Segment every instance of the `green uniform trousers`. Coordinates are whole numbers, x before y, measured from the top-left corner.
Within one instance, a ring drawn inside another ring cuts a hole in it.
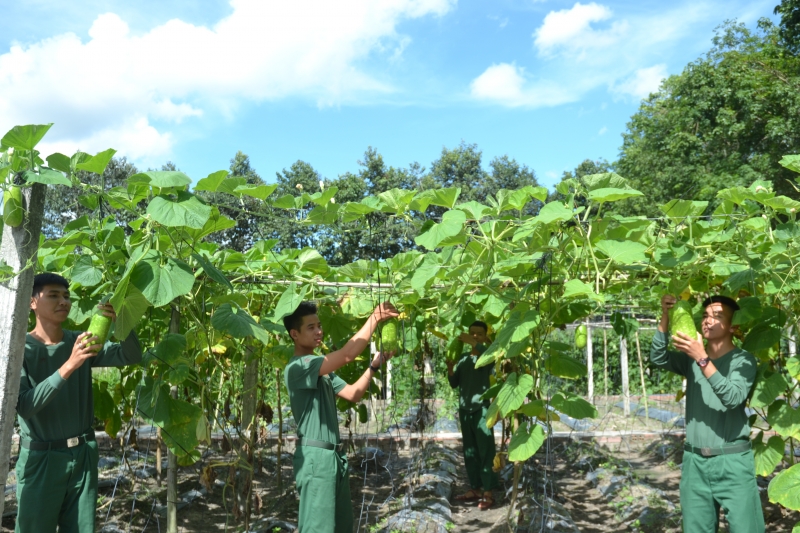
[[[479,411],[469,412],[459,409],[459,417],[461,425],[464,457],[469,482],[471,489],[488,491],[496,488],[496,476],[492,469],[496,449],[493,431],[486,426],[486,407],[482,407]]]
[[[683,519],[683,531],[687,533],[714,533],[718,531],[719,523],[719,509],[723,508],[732,533],[762,533],[766,530],[755,475],[754,455],[751,449],[745,452],[707,457],[692,453],[687,450],[684,454],[680,487],[680,496]]]
[[[298,533],[352,533],[354,520],[351,501],[347,457],[333,450],[306,446],[300,446],[295,451],[293,461],[296,485],[300,498],[298,522]]]
[[[95,519],[98,477],[98,451],[96,442],[91,441],[72,448],[49,450],[30,450],[21,447],[19,459],[16,465],[18,510],[15,533],[55,533],[58,525],[58,533],[90,533],[95,531]]]

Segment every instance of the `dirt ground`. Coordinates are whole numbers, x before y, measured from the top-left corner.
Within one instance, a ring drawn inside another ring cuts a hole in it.
[[[662,442],[625,440],[605,445],[563,439],[552,443],[549,456],[536,454],[542,469],[548,467],[554,501],[565,505],[579,531],[586,533],[629,531],[671,533],[680,531],[679,513],[651,527],[621,522],[620,517],[625,505],[637,497],[638,481],[659,490],[664,500],[678,507],[681,453],[679,438]],[[195,491],[196,499],[178,511],[179,531],[200,533],[226,531],[244,531],[244,518],[234,512],[234,493],[241,489],[241,471],[237,474],[229,465],[235,459],[231,453],[223,454],[218,452],[206,455],[200,463],[179,470],[179,496]],[[351,455],[351,492],[357,532],[373,532],[377,523],[399,509],[407,488],[403,481],[414,476],[416,451],[394,450],[377,461],[363,463],[356,454]],[[98,504],[97,531],[110,524],[118,528],[105,531],[158,532],[164,530],[166,522],[162,513],[167,489],[152,476],[141,479],[128,471],[125,477],[132,481],[119,485],[112,499],[113,486],[101,489]],[[261,450],[260,459],[256,460],[253,488],[255,506],[250,530],[284,531],[281,521],[295,525],[297,518],[297,499],[294,487],[290,455],[284,455],[280,471],[280,486],[275,461],[275,450]],[[453,532],[489,532],[506,518],[509,502],[503,491],[497,490],[496,507],[481,512],[473,502],[452,502]],[[621,474],[633,482],[612,499],[605,498],[587,478],[589,471],[601,468]],[[767,502],[765,488],[762,493],[768,532],[772,533],[789,532],[800,519],[800,513],[788,513]],[[129,463],[134,472],[149,468],[153,471],[154,459],[152,454],[137,457],[133,454]],[[453,495],[468,490],[463,464],[458,464]],[[14,516],[6,516],[2,522],[2,532],[14,531]],[[101,471],[101,480],[120,473],[122,469],[117,465]],[[13,496],[6,496],[6,512],[14,508]],[[112,457],[114,452],[105,449],[100,457]],[[237,484],[236,490],[225,486],[227,480]],[[201,483],[205,470],[205,482],[211,491]],[[721,531],[729,531],[724,524]]]

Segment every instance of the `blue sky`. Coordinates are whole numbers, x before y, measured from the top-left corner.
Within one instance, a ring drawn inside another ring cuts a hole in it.
[[[291,2],[265,2],[261,0],[140,2],[27,0],[0,6],[0,130],[22,123],[55,122],[42,147],[43,152],[101,151],[111,146],[143,168],[171,160],[195,180],[225,167],[237,149],[248,154],[254,167],[268,181],[299,158],[310,163],[326,178],[355,170],[366,147],[375,146],[389,165],[403,167],[415,161],[427,167],[445,147],[452,148],[463,140],[482,148],[485,164],[504,153],[534,169],[541,183],[551,187],[561,174],[587,158],[615,160],[627,120],[664,77],[678,72],[709,49],[714,28],[727,19],[738,19],[752,27],[759,17],[770,16],[777,1],[622,1],[572,2],[552,0],[295,0]]]

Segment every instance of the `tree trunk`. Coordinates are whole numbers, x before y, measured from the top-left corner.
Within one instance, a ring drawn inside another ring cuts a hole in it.
[[[640,341],[638,331],[635,334],[635,339],[640,373],[641,387],[642,392],[641,392],[645,413],[645,418],[649,419],[648,398],[646,387],[644,368],[640,345]]]
[[[589,327],[587,319],[587,338],[586,351],[588,376],[588,389],[587,391],[588,401],[594,405],[594,387],[593,362],[593,353],[592,328]]]
[[[625,416],[630,416],[630,393],[628,367],[628,360],[627,339],[624,335],[620,337],[620,361],[621,367],[622,389],[623,400],[624,408],[623,408]]]
[[[46,188],[42,183],[23,188],[23,202],[27,207],[24,223],[16,228],[4,225],[0,247],[0,256],[18,275],[0,285],[0,315],[4,318],[0,324],[0,478],[5,482],[7,477],[22,365],[24,358],[24,348],[30,310],[30,300],[42,221]],[[0,516],[4,510],[4,501],[0,499]]]
[[[178,498],[177,481],[177,456],[168,448],[167,455],[168,460],[167,475],[167,533],[178,533],[177,516],[177,502]],[[179,299],[176,299],[172,305],[172,311],[169,329],[169,333],[180,333],[180,320]],[[177,398],[177,387],[173,386],[170,391],[172,398]]]

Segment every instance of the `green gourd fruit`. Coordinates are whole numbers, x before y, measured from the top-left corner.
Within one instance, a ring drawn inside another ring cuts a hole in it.
[[[669,312],[670,324],[670,334],[675,337],[679,331],[692,339],[696,339],[697,335],[697,331],[692,314],[692,306],[688,301],[678,300]]]
[[[575,344],[578,349],[583,349],[587,344],[588,331],[586,324],[581,324],[576,328],[575,333]]]
[[[368,413],[366,405],[362,404],[360,404],[357,409],[358,413],[358,415],[359,423],[364,424],[368,423]]]
[[[24,211],[22,203],[22,194],[20,186],[13,185],[9,190],[4,192],[3,213],[3,223],[11,227],[18,227],[22,224],[24,216]]]
[[[90,334],[90,336],[94,336],[98,337],[98,344],[93,344],[93,349],[99,351],[108,339],[112,321],[111,318],[104,315],[101,309],[97,308],[94,313],[91,319],[90,324],[87,330]],[[106,303],[108,298],[104,298],[100,303]]]
[[[464,343],[461,339],[456,339],[451,345],[449,350],[447,354],[447,359],[454,360],[458,360],[462,355],[464,351]]]
[[[381,342],[379,349],[386,352],[397,351],[398,347],[398,324],[396,320],[390,320],[383,324],[381,331]]]

